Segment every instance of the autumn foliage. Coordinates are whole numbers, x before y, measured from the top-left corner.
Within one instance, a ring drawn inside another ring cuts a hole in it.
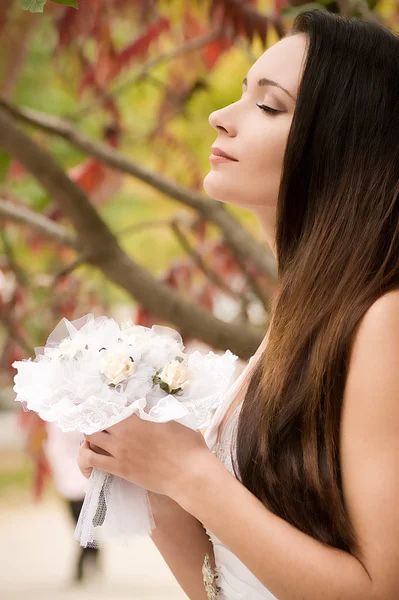
[[[225,0],[164,2],[148,0],[22,0],[22,7],[5,0],[0,5],[1,109],[12,121],[31,125],[25,132],[59,162],[125,249],[126,236],[140,235],[143,240],[125,251],[158,282],[175,292],[176,299],[184,299],[225,322],[245,324],[261,337],[267,321],[268,305],[276,287],[272,261],[256,264],[256,257],[269,250],[259,239],[255,224],[249,220],[246,233],[259,246],[240,240],[238,233],[246,227],[239,214],[209,213],[206,203],[197,210],[195,201],[200,202],[211,133],[207,131],[206,115],[219,103],[233,100],[240,77],[222,90],[215,81],[224,72],[245,71],[262,50],[285,35],[298,11],[308,6],[299,0]],[[180,309],[167,314],[156,310],[156,303],[138,299],[127,285],[122,293],[110,280],[110,271],[103,268],[107,258],[94,256],[81,248],[80,232],[65,205],[36,184],[32,175],[17,157],[0,151],[1,211],[0,317],[2,322],[0,373],[9,382],[11,362],[29,355],[35,345],[40,345],[62,315],[71,319],[89,311],[100,314],[113,312],[122,305],[123,315],[149,327],[154,322],[167,321],[189,338],[201,339],[201,329],[179,321]],[[356,10],[366,19],[372,15],[398,26],[399,12],[387,2],[359,0]],[[95,141],[125,157],[138,171],[134,177],[129,169],[117,167],[90,149],[87,140]],[[209,332],[206,342],[221,346],[229,345],[228,330],[219,335],[215,320],[214,339]],[[340,1],[319,0],[312,8],[340,11]],[[162,177],[178,185],[178,190],[165,192]],[[116,218],[113,207],[124,205],[123,215]],[[231,330],[231,340],[240,345],[237,330]],[[131,196],[131,213],[122,202]],[[63,119],[45,123],[46,115]],[[35,223],[35,216],[43,217],[42,228]],[[17,210],[29,208],[22,219]],[[23,115],[28,106],[37,112]],[[63,128],[67,122],[71,129],[67,135]],[[142,174],[141,166],[153,175]],[[163,299],[157,306],[165,310]]]

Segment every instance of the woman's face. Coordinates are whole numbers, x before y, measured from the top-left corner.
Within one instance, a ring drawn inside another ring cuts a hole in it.
[[[281,176],[284,153],[295,107],[295,102],[302,73],[302,66],[306,50],[306,37],[302,34],[297,34],[281,40],[266,51],[251,67],[243,84],[243,93],[241,98],[233,104],[213,112],[208,119],[218,136],[212,147],[217,155],[219,149],[235,160],[223,158],[214,154],[210,157],[211,169],[204,179],[204,189],[209,196],[216,200],[245,207],[258,215],[276,206]],[[264,105],[280,112],[271,113],[258,106]],[[271,84],[266,81],[270,80],[287,90]]]

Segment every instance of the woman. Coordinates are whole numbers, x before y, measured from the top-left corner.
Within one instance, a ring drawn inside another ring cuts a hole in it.
[[[177,423],[159,424],[144,422],[135,416],[104,432],[90,436],[80,452],[79,465],[87,476],[93,466],[118,475],[149,489],[157,525],[152,538],[190,599],[369,600],[393,600],[399,597],[399,69],[399,39],[383,26],[318,10],[299,14],[289,35],[266,51],[246,74],[241,100],[212,114],[209,121],[218,134],[204,186],[209,195],[219,201],[245,206],[259,218],[278,263],[279,289],[272,308],[272,321],[266,338],[243,375],[228,393],[205,438]]]

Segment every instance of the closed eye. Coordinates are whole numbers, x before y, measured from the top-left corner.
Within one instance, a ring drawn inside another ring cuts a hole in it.
[[[282,112],[284,112],[276,109],[274,109],[264,104],[258,104],[257,102],[257,106],[264,111],[270,114],[272,114],[274,115]]]

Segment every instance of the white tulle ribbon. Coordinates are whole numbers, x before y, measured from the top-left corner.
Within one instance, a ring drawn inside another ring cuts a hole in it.
[[[49,337],[45,346],[37,349],[35,360],[17,361],[12,364],[18,371],[14,378],[16,398],[26,409],[36,411],[45,421],[53,421],[64,431],[78,430],[83,434],[91,434],[105,429],[136,413],[141,419],[160,423],[174,420],[196,431],[208,426],[214,410],[219,404],[232,378],[237,357],[228,350],[223,355],[194,353],[185,356],[181,336],[174,329],[155,325],[151,329],[128,322],[120,326],[112,319],[90,315],[74,321],[62,320]],[[105,539],[115,538],[125,542],[131,537],[149,535],[155,526],[147,491],[125,480],[94,469],[90,478],[88,488],[75,533],[82,546],[96,547]]]

